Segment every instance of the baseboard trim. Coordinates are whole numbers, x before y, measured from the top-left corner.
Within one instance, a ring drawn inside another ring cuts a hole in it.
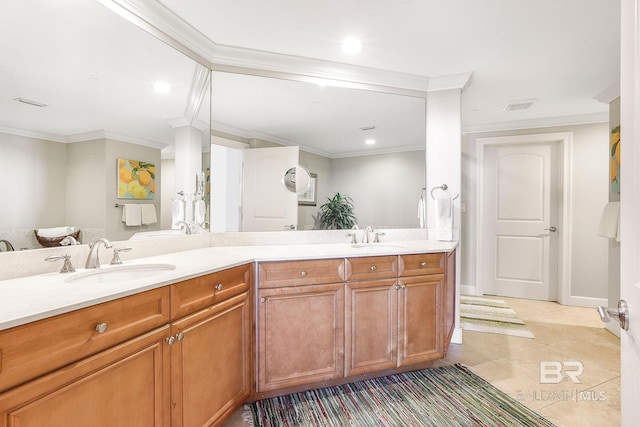
[[[572,306],[592,308],[596,308],[601,305],[608,306],[608,300],[605,298],[581,297],[579,296],[570,296],[568,300],[566,305]]]
[[[478,296],[476,291],[477,291],[476,287],[471,285],[460,285],[460,291],[461,295],[476,296]]]
[[[462,328],[456,327],[453,332],[451,340],[451,344],[462,344]]]

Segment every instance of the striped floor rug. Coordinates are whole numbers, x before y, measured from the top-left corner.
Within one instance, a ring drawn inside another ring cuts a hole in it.
[[[255,427],[372,427],[376,426],[393,427],[431,426],[436,427],[461,426],[537,426],[554,426],[550,422],[499,390],[461,365],[452,365],[443,367],[410,372],[338,386],[304,392],[258,401],[249,405],[247,415]]]
[[[535,338],[532,332],[526,327],[525,322],[521,320],[513,310],[504,301],[496,299],[465,296],[460,296],[460,319],[462,329],[473,331],[495,333],[530,338]]]

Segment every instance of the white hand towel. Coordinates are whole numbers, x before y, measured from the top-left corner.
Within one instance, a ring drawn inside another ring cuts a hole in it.
[[[425,222],[425,202],[422,196],[419,200],[418,205],[418,211],[417,216],[419,220],[419,226],[420,228],[424,228],[426,223]]]
[[[156,209],[154,204],[141,204],[141,223],[144,225],[148,225],[157,223],[157,218]]]
[[[172,200],[172,216],[171,229],[179,229],[182,227],[176,225],[177,222],[185,220],[185,202],[182,200]]]
[[[47,228],[38,229],[37,232],[38,236],[52,238],[66,236],[75,232],[75,227],[67,226],[63,226],[59,227]]]
[[[122,215],[122,222],[124,222],[126,226],[138,226],[142,225],[141,206],[140,204],[124,204],[122,210],[123,208]]]
[[[619,241],[619,224],[620,206],[620,202],[609,202],[604,208],[600,221],[597,232],[600,236]]]
[[[204,200],[198,200],[195,202],[194,211],[194,218],[195,222],[197,225],[202,226],[206,218],[206,206]]]
[[[449,197],[439,197],[435,199],[435,228],[430,236],[431,239],[443,241],[453,241],[453,218],[452,199]]]

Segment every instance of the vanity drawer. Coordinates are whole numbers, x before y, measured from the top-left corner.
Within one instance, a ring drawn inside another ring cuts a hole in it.
[[[426,253],[424,254],[420,254],[400,255],[399,266],[400,276],[415,276],[444,273],[445,269],[445,253]]]
[[[344,259],[313,260],[278,262],[266,262],[258,264],[259,288],[273,288],[302,285],[334,283],[344,281],[345,267]]]
[[[250,288],[251,272],[251,264],[246,264],[240,266],[201,276],[171,285],[171,316],[172,320],[180,318],[244,292]]]
[[[351,281],[355,281],[373,279],[397,278],[398,274],[398,255],[392,256],[360,257],[348,258],[346,261],[346,280]]]
[[[0,392],[115,345],[169,323],[169,286],[130,296],[9,329],[0,332]],[[98,332],[98,328],[106,328],[103,332]]]

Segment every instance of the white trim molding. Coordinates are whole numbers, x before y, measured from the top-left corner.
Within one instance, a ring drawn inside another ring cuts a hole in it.
[[[571,290],[571,258],[572,225],[570,220],[572,211],[572,203],[571,192],[572,184],[571,180],[573,132],[559,132],[555,133],[543,133],[530,135],[506,136],[477,139],[477,181],[476,188],[478,212],[477,211],[476,226],[477,233],[476,242],[476,295],[483,295],[483,285],[477,274],[482,270],[483,256],[482,243],[486,237],[484,231],[484,219],[481,207],[484,200],[484,174],[483,169],[485,149],[490,145],[511,144],[521,144],[551,142],[559,142],[562,155],[562,196],[561,209],[562,225],[560,230],[559,249],[560,259],[558,263],[558,286],[557,299],[559,303],[566,305],[573,305],[570,294]]]

